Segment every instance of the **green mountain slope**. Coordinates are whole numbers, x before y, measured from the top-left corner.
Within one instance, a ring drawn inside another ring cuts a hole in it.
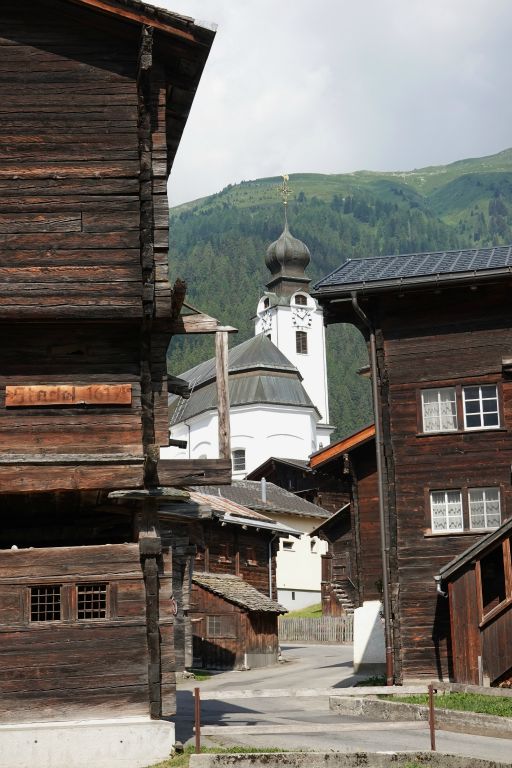
[[[289,222],[292,233],[308,245],[313,258],[308,273],[313,282],[350,258],[430,250],[497,245],[512,242],[512,149],[496,155],[402,173],[376,173],[363,171],[344,175],[297,174],[289,176],[293,197],[289,205]],[[266,248],[282,233],[283,211],[277,192],[279,178],[266,178],[228,186],[217,194],[173,208],[170,213],[170,278],[182,277],[189,283],[188,301],[215,316],[222,322],[240,328],[230,343],[240,343],[252,335],[255,306],[269,276],[264,263]],[[327,329],[328,367],[332,423],[337,426],[336,438],[371,420],[369,385],[355,373],[368,360],[360,335],[350,327],[336,326]],[[213,354],[212,338],[173,339],[170,351],[169,368],[175,375]]]

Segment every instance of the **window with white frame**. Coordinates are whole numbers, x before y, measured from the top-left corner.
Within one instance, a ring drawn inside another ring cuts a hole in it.
[[[440,491],[430,491],[430,499],[432,526],[432,533],[458,532],[463,530],[463,518],[462,495],[461,490],[440,490]]]
[[[244,471],[246,467],[245,449],[237,449],[232,452],[232,468],[234,472],[240,471]]]
[[[471,529],[483,529],[496,528],[500,526],[501,522],[500,491],[499,487],[488,487],[486,488],[476,488],[468,489],[469,520]]]
[[[455,387],[446,387],[435,389],[426,389],[421,392],[422,405],[423,427],[423,432],[440,432],[457,430],[458,426],[457,420],[456,393]]]
[[[498,394],[496,385],[483,385],[479,386],[463,386],[464,423],[466,429],[482,429],[495,427],[499,426]]]

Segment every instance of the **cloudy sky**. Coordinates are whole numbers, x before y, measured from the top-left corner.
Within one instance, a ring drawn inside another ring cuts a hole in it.
[[[169,10],[219,24],[217,33],[172,172],[170,191],[171,204],[177,204],[221,190],[226,184],[267,176],[299,172],[343,173],[358,170],[404,170],[494,153],[512,145],[511,53],[512,3],[508,0],[153,0]]]

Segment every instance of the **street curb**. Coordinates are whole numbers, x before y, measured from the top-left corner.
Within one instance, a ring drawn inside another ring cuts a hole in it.
[[[433,768],[505,768],[511,764],[440,753],[410,751],[412,752],[360,752],[356,753],[320,752],[249,753],[241,754],[230,753],[216,754],[193,754],[190,758],[190,768],[213,768],[231,766],[238,768],[266,768],[270,767],[297,768],[396,768],[400,766],[415,763]]]
[[[329,700],[329,708],[341,715],[363,717],[370,720],[385,721],[397,721],[428,720],[428,706],[388,701],[371,698],[352,698],[340,696],[331,696]],[[436,729],[490,737],[512,739],[512,718],[501,717],[465,711],[460,711],[435,708],[435,725]]]

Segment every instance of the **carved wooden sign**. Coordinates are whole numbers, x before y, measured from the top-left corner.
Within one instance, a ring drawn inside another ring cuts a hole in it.
[[[130,405],[132,399],[131,384],[93,384],[89,385],[36,385],[6,386],[6,407],[31,407],[54,406],[93,405],[97,406],[112,405]]]

